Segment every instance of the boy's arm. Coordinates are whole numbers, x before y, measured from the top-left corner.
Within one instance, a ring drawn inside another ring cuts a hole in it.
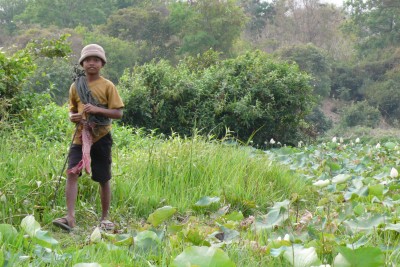
[[[88,113],[89,114],[95,114],[99,115],[113,119],[118,119],[122,118],[123,113],[122,109],[107,109],[95,106],[96,105],[89,104],[85,104],[84,107],[84,112]]]

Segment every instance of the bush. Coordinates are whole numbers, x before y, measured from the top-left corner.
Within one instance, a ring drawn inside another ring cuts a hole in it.
[[[157,129],[162,133],[169,134],[176,132],[182,135],[191,135],[194,128],[201,129],[207,133],[211,133],[219,137],[223,137],[227,128],[234,132],[236,138],[245,141],[252,139],[255,144],[261,145],[272,138],[281,142],[295,141],[296,135],[306,116],[310,111],[313,105],[312,89],[309,85],[310,78],[307,74],[300,72],[297,65],[274,61],[265,54],[259,51],[255,51],[236,58],[221,61],[213,59],[209,64],[199,69],[193,68],[193,59],[188,59],[184,61],[175,68],[165,61],[147,64],[140,67],[136,67],[130,76],[127,71],[120,81],[119,87],[126,105],[123,122],[138,128]],[[205,57],[210,58],[209,54]]]
[[[391,79],[386,81],[380,82],[376,82],[370,85],[366,90],[366,96],[369,102],[378,107],[381,113],[389,122],[393,122],[400,117],[400,89],[399,82]]]
[[[324,113],[322,112],[320,108],[316,107],[315,107],[312,112],[306,118],[306,120],[315,133],[315,135],[319,135],[324,133],[332,127],[332,120],[326,117]]]
[[[62,106],[68,99],[69,88],[73,80],[73,66],[67,62],[64,58],[40,58],[36,60],[37,67],[35,71],[29,77],[23,88],[23,92],[28,93],[49,93],[51,96],[53,101]]]
[[[306,44],[283,48],[276,53],[283,59],[296,62],[300,67],[301,70],[310,73],[314,78],[312,81],[312,85],[314,89],[314,94],[322,97],[326,97],[330,95],[331,87],[331,80],[330,75],[332,71],[331,68],[331,61],[332,61],[324,51],[315,46],[311,44]]]
[[[356,103],[355,103],[346,108],[343,112],[342,119],[342,123],[346,126],[350,127],[359,126],[365,126],[374,128],[378,125],[381,117],[379,110],[373,106],[369,105],[367,101],[361,101]]]

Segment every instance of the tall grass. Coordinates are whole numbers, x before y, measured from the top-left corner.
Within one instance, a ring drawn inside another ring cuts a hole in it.
[[[215,225],[207,223],[209,213],[223,206],[229,206],[231,211],[240,211],[246,216],[265,212],[274,202],[289,198],[295,193],[303,196],[307,194],[305,182],[283,167],[271,163],[262,151],[223,140],[219,141],[197,135],[190,138],[175,136],[166,138],[150,133],[115,125],[113,131],[115,143],[113,150],[113,166],[111,219],[117,223],[120,230],[126,233],[139,232],[149,227],[143,223],[156,208],[168,205],[176,207],[178,211],[177,218],[194,218],[195,222],[184,225],[189,229],[198,231],[204,238],[217,229]],[[33,111],[30,119],[0,130],[0,223],[11,224],[18,228],[22,219],[27,215],[33,214],[43,228],[51,230],[51,222],[54,218],[65,215],[65,171],[61,172],[64,165],[74,128],[65,118],[65,109],[49,105],[42,111]],[[147,266],[151,263],[161,266],[168,266],[173,258],[191,244],[175,240],[176,235],[166,239],[156,254],[152,255],[139,253],[130,249],[112,250],[105,243],[86,246],[90,233],[98,222],[100,211],[100,202],[97,184],[90,179],[86,174],[79,179],[79,188],[76,212],[78,227],[71,235],[56,230],[50,233],[60,242],[60,259],[52,259],[50,264],[45,263],[46,258],[32,256],[33,261],[22,262],[18,256],[25,254],[28,250],[25,245],[8,247],[10,255],[8,265],[28,266],[32,265],[64,266],[82,262],[104,262],[112,266]],[[248,244],[233,244],[225,249],[231,258],[241,266],[257,266],[261,263],[267,266],[285,266],[281,258],[276,259],[252,249]],[[204,210],[195,209],[194,204],[203,196],[220,197],[220,203]],[[250,232],[246,238],[251,240],[266,239]],[[43,255],[55,256],[43,250]]]
[[[138,216],[145,216],[152,210],[163,205],[173,205],[183,212],[191,208],[193,204],[203,196],[213,196],[221,197],[223,203],[230,204],[235,208],[240,209],[245,212],[255,204],[262,210],[274,202],[289,197],[292,192],[304,193],[304,182],[297,179],[280,167],[272,164],[260,153],[249,147],[243,147],[215,141],[211,142],[199,136],[189,139],[174,137],[166,141],[151,138],[145,146],[133,148],[125,147],[115,151],[116,164],[115,168],[115,179],[114,202],[121,210],[125,207]]]
[[[121,127],[114,127],[114,136],[115,142],[113,160],[113,187],[112,216],[117,217],[121,214],[136,218],[146,217],[157,208],[166,205],[174,206],[182,213],[191,211],[194,204],[203,196],[220,197],[222,204],[228,205],[245,213],[249,213],[255,210],[265,211],[272,203],[289,197],[293,193],[303,194],[305,190],[305,183],[280,167],[269,162],[263,153],[254,149],[196,136],[192,138],[183,138],[176,136],[166,139],[161,139],[154,136],[132,131]],[[57,190],[56,209],[64,207],[64,194],[65,174],[59,177],[68,149],[70,135],[74,129],[69,129],[64,142],[39,142],[32,138],[27,139],[22,132],[9,132],[0,136],[0,190],[12,210],[3,212],[2,220],[9,223],[24,215],[52,208],[53,200]],[[95,213],[100,208],[96,182],[92,182],[88,176],[84,175],[80,178],[79,189],[78,208]],[[129,146],[126,140],[118,141],[119,136],[131,139]]]

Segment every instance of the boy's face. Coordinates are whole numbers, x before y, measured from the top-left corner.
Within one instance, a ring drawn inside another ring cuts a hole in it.
[[[95,56],[90,56],[86,58],[85,58],[82,63],[84,69],[87,74],[98,74],[103,66],[103,61],[99,58]]]

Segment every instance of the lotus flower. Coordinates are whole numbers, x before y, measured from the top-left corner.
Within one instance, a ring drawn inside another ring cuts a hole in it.
[[[298,145],[299,148],[302,147],[303,142],[301,140],[300,142],[299,140]]]
[[[313,185],[318,187],[322,187],[326,186],[330,184],[330,181],[328,180],[319,180],[315,182],[314,181]]]
[[[332,140],[333,143],[336,143],[337,142],[337,138],[335,137],[333,137]]]
[[[356,138],[355,142],[358,143],[360,142],[360,138]]]
[[[271,137],[270,144],[275,144],[275,140],[272,138]]]
[[[376,148],[380,148],[381,147],[380,143],[377,143]]]
[[[395,178],[398,176],[398,172],[396,168],[392,167],[390,173],[390,177]]]

